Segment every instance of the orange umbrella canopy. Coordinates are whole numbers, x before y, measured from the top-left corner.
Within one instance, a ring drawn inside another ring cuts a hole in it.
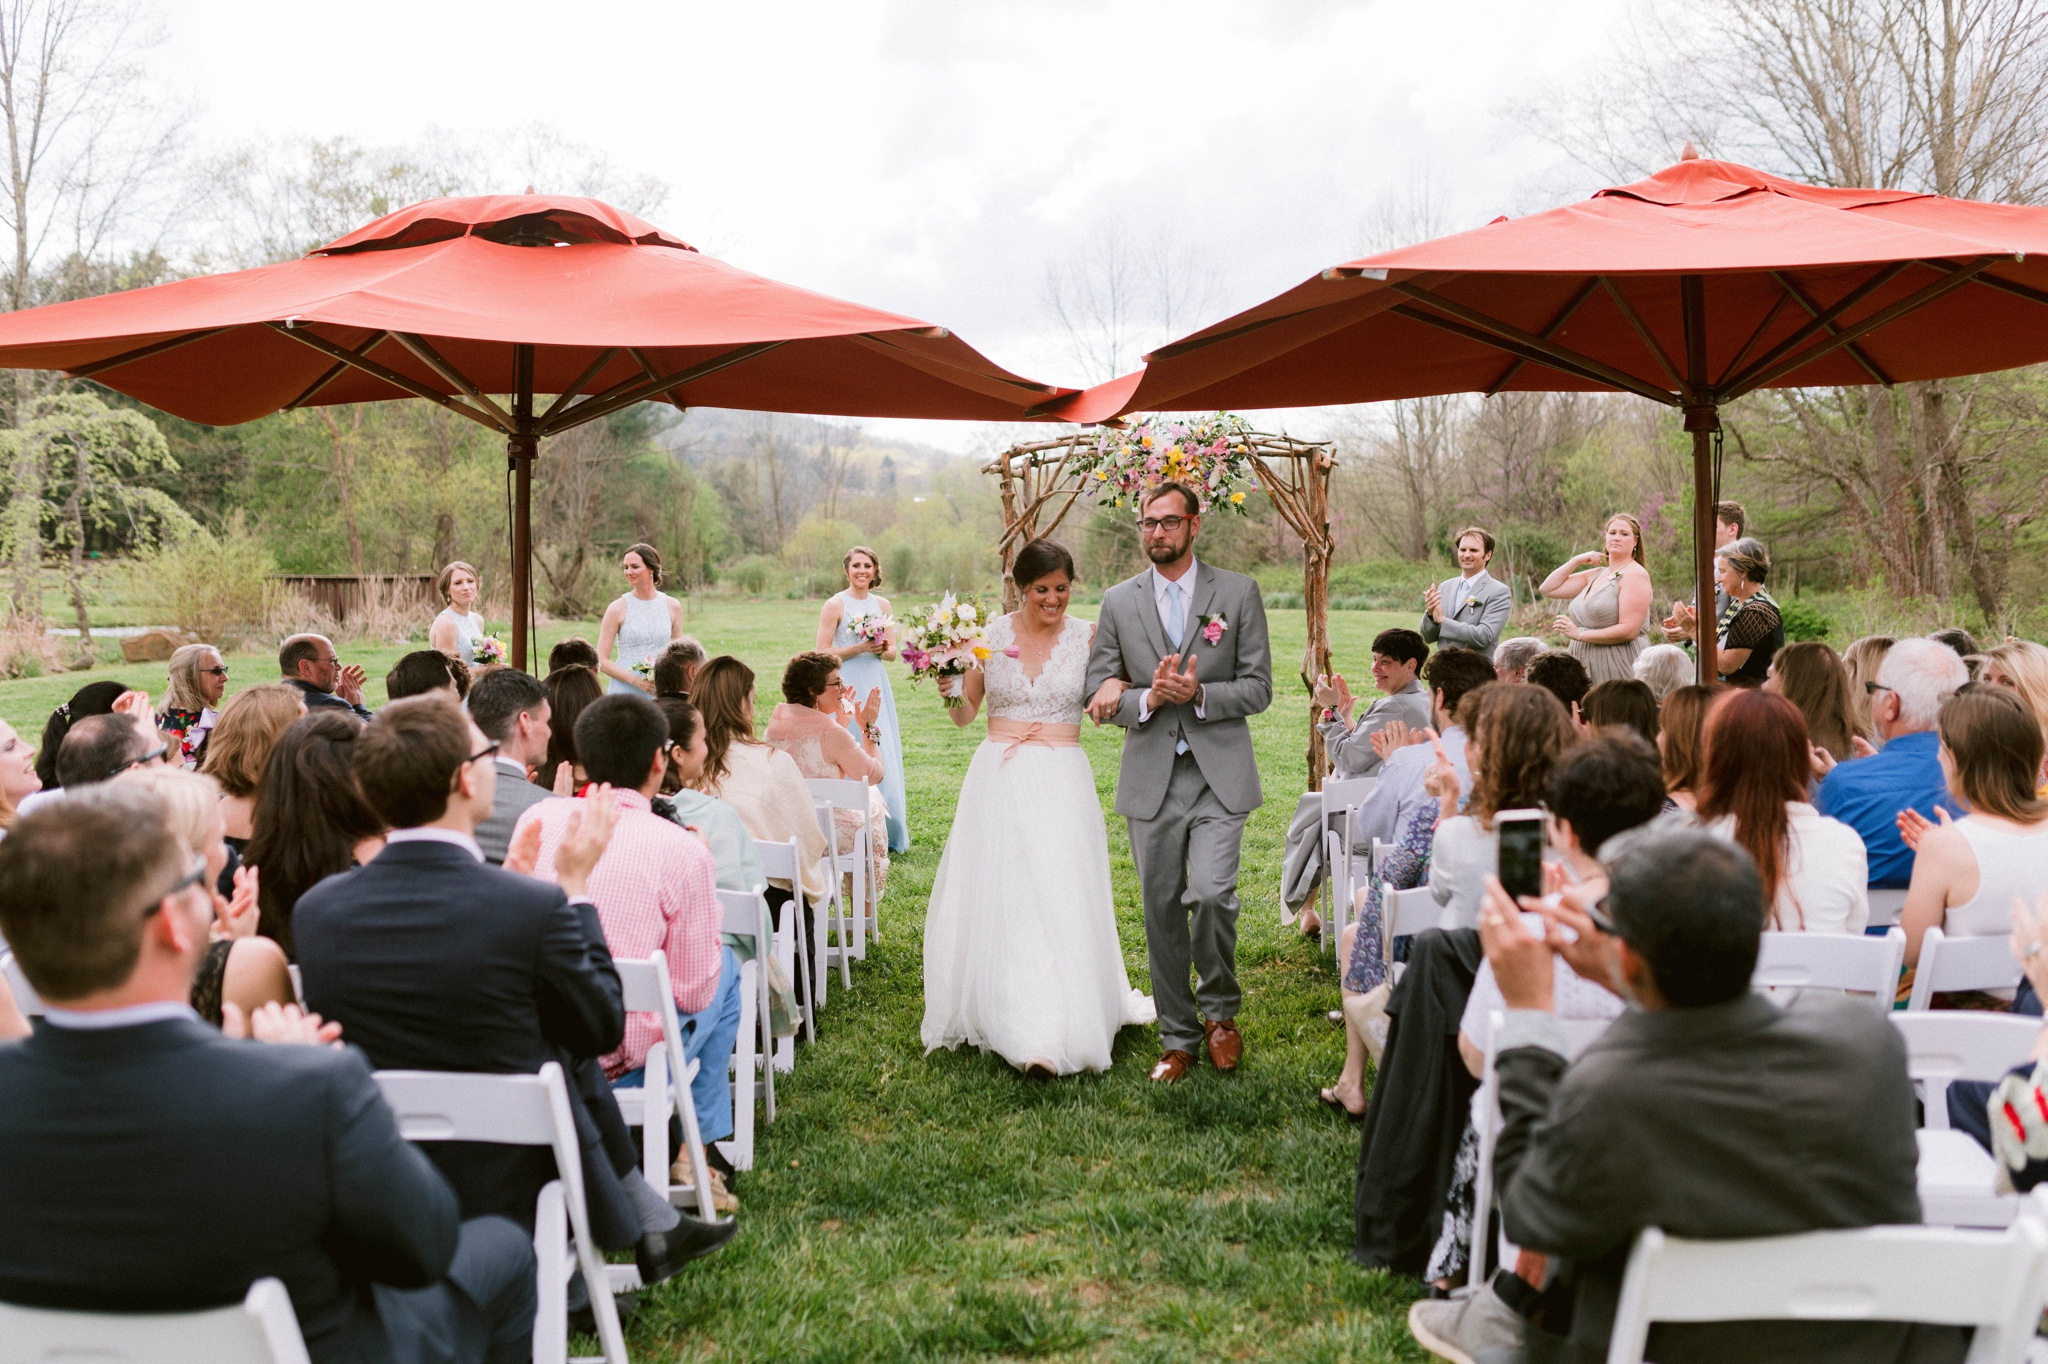
[[[489,394],[568,394],[530,425],[545,436],[637,401],[840,415],[1020,420],[1026,409],[1070,392],[1010,374],[940,327],[766,279],[700,253],[681,240],[595,199],[524,195],[433,200],[389,214],[297,261],[33,309],[0,317],[0,366],[60,370],[107,385],[175,415],[212,424],[237,423],[290,407],[423,396],[511,434],[521,423]]]

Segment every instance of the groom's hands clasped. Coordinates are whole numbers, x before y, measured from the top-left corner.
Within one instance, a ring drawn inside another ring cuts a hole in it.
[[[1167,654],[1160,662],[1150,685],[1154,703],[1184,704],[1194,701],[1199,694],[1201,685],[1196,675],[1199,659],[1192,653],[1186,657],[1184,670],[1181,669],[1182,659],[1178,654]]]

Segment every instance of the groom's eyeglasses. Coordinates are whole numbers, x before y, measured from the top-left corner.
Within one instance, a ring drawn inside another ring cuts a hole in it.
[[[1177,532],[1185,522],[1186,518],[1178,515],[1172,515],[1160,518],[1142,518],[1136,524],[1143,534],[1152,534],[1160,531]]]

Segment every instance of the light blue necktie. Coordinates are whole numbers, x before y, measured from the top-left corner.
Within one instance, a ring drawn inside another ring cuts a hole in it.
[[[1182,584],[1170,581],[1167,585],[1168,601],[1168,613],[1169,651],[1178,650],[1185,634],[1185,613],[1182,597]],[[1176,744],[1176,755],[1188,753],[1187,742],[1183,739]]]

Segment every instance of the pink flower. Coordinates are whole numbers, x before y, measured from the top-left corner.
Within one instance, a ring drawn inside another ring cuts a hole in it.
[[[1213,620],[1203,627],[1202,632],[1205,639],[1212,645],[1216,644],[1220,639],[1224,631],[1224,624],[1218,620]]]
[[[1019,647],[1013,645],[1004,648],[1003,652],[1005,656],[1014,659],[1020,657],[1021,651]]]

